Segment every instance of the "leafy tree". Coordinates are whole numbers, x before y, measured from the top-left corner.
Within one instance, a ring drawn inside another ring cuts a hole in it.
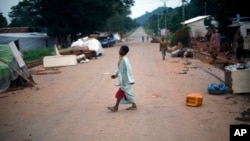
[[[127,15],[131,14],[129,8],[134,4],[134,0],[69,0],[24,0],[19,2],[17,6],[13,6],[11,11],[9,15],[12,19],[11,26],[25,26],[34,27],[41,30],[45,28],[49,35],[58,36],[63,36],[70,35],[74,40],[79,34],[83,35],[88,34],[94,31],[103,29],[105,25],[107,20],[115,14],[120,14]]]
[[[189,31],[190,33],[190,28],[186,26],[180,26],[182,27],[178,29],[175,34],[171,42],[171,45],[175,45],[179,42],[180,42],[182,43],[184,47],[189,47],[190,45],[190,36]]]
[[[2,12],[0,12],[0,28],[5,27],[7,27],[8,26],[7,19],[4,17]]]
[[[177,31],[181,25],[180,23],[181,23],[182,18],[179,14],[175,12],[176,13],[174,13],[169,16],[168,29],[173,32]]]
[[[40,0],[23,0],[18,3],[18,5],[11,7],[11,12],[9,14],[10,19],[11,17],[11,21],[10,26],[13,27],[20,27],[25,26],[30,27],[34,29],[38,28],[38,22],[40,17],[39,12],[38,6],[37,3]]]
[[[119,14],[115,14],[117,15],[113,16],[107,20],[105,28],[105,31],[114,32],[120,32],[122,34],[127,32],[125,31],[127,31],[131,30],[137,26],[136,22],[134,21],[129,17],[125,15]]]
[[[227,35],[229,30],[228,31],[227,25],[231,24],[232,21],[228,19],[233,18],[235,18],[237,13],[241,15],[241,17],[250,17],[249,11],[249,7],[247,1],[243,0],[213,0],[218,6],[218,13],[216,14],[216,18],[218,21],[220,26],[219,28],[220,32],[226,35]],[[242,20],[244,20],[243,18]]]

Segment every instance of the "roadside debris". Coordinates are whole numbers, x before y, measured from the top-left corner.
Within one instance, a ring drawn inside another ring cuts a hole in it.
[[[215,83],[210,83],[208,86],[208,90],[209,94],[213,94],[218,95],[225,94],[226,92],[226,88],[224,84],[222,83],[217,84]]]
[[[43,75],[54,74],[58,74],[62,72],[62,71],[57,68],[41,68],[43,69],[39,69],[31,70],[31,73],[34,75]]]
[[[250,121],[250,108],[248,108],[248,109],[242,112],[241,113],[241,117],[237,117],[234,119],[241,121]]]
[[[187,74],[187,72],[185,71],[176,73],[177,74]]]
[[[46,67],[54,67],[65,66],[76,65],[77,63],[77,56],[75,55],[64,55],[62,56],[45,56],[43,59],[43,66]]]

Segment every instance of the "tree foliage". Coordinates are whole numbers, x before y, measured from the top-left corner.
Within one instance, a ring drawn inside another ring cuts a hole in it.
[[[184,47],[186,47],[190,46],[190,36],[189,31],[190,33],[190,28],[186,26],[181,26],[175,33],[175,34],[171,42],[171,45],[175,45],[179,42],[180,42],[182,43]]]
[[[227,34],[228,34],[228,30],[227,25],[231,24],[232,22],[232,21],[228,19],[233,18],[237,17],[236,16],[236,14],[240,14],[241,17],[250,17],[249,10],[248,1],[242,0],[213,0],[216,4],[218,7],[218,13],[216,15],[216,19],[218,20],[219,24],[219,29],[222,33]],[[242,20],[244,20],[243,18]]]
[[[126,16],[126,15],[117,14],[109,18],[106,22],[105,29],[103,30],[107,31],[114,32],[120,31],[121,33],[125,33],[125,32],[130,30],[137,26],[137,23],[131,19],[132,18]]]
[[[184,1],[184,13],[183,12],[182,6],[174,8],[168,8],[167,18],[166,23],[167,21],[167,28],[172,32],[176,32],[179,28],[183,27],[181,25],[181,22],[183,22],[183,18],[188,19],[193,18],[197,16],[204,15],[216,15],[218,10],[218,7],[214,1],[215,0],[207,0],[203,1],[199,0],[190,0],[190,2]],[[158,27],[157,26],[156,21],[154,21],[150,18],[147,22],[147,24],[153,25],[154,23],[154,28]],[[164,17],[160,17],[160,26],[162,22],[163,23],[164,23],[163,18]],[[161,25],[160,28],[163,28]],[[159,12],[158,14],[160,14]],[[184,15],[182,14],[186,14]]]
[[[7,24],[7,19],[4,17],[2,12],[0,12],[0,28],[5,27],[7,27],[8,23]]]
[[[244,17],[250,17],[249,15],[250,15],[248,11],[248,5],[247,1],[243,0],[190,0],[190,2],[189,3],[185,3],[184,8],[184,13],[185,15],[182,15],[182,6],[174,8],[173,11],[168,13],[167,20],[167,25],[168,29],[172,32],[176,32],[181,26],[180,25],[184,16],[186,20],[198,16],[205,15],[209,15],[215,17],[215,20],[218,21],[219,25],[218,29],[221,34],[227,35],[228,33],[228,25],[232,23],[232,19],[236,17],[236,14],[241,14],[239,15],[243,18],[240,20],[244,20]],[[154,13],[156,14],[146,22],[147,23],[145,24],[153,29],[157,29],[157,20],[155,15],[160,14],[158,13]],[[162,20],[160,17],[160,21],[162,24]],[[208,25],[208,23],[205,24]]]
[[[34,28],[37,27],[39,19],[40,18],[38,6],[37,4],[38,0],[23,0],[18,3],[18,5],[11,7],[11,12],[9,13],[9,17],[12,19],[11,22],[10,26],[13,27],[15,27],[26,26]]]
[[[18,5],[12,7],[12,10],[9,15],[12,19],[11,26],[27,26],[42,30],[46,29],[47,33],[54,36],[63,36],[70,35],[74,38],[78,34],[88,34],[94,31],[103,30],[105,26],[108,19],[116,14],[123,15],[125,17],[130,14],[130,7],[134,4],[134,0],[24,0],[20,2],[19,1]]]

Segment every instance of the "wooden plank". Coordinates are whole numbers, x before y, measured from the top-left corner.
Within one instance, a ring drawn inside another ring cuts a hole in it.
[[[63,55],[61,56],[45,56],[43,59],[43,66],[46,67],[52,67],[67,66],[76,65],[77,63],[77,59],[76,55]]]
[[[8,44],[11,49],[14,56],[20,68],[26,65],[25,64],[25,63],[21,55],[16,46],[14,42],[13,41]]]

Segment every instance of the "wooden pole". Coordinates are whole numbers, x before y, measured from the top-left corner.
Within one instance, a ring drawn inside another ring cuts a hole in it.
[[[0,61],[4,63],[10,67],[12,69],[24,79],[33,86],[35,87],[35,83],[34,83],[27,78],[23,73],[15,68],[5,60],[1,58],[0,57]]]

